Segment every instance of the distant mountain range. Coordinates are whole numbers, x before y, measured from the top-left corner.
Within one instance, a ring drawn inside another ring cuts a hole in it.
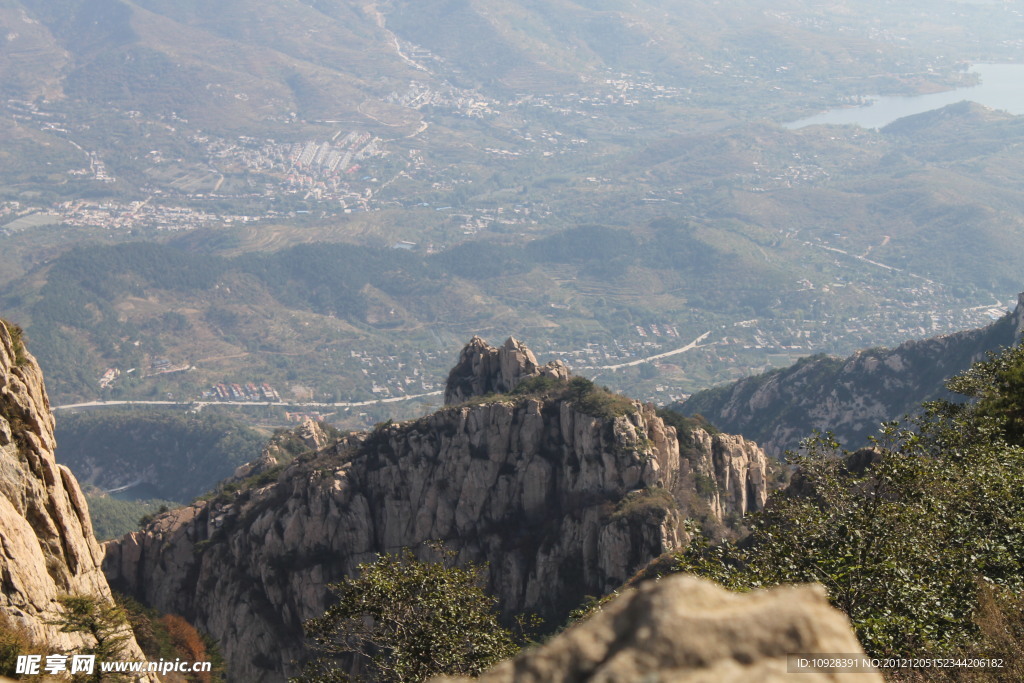
[[[607,112],[622,105],[633,107],[651,95],[669,96],[671,116],[656,125],[719,126],[740,118],[784,117],[832,104],[849,92],[908,92],[963,83],[956,59],[999,59],[1003,35],[1012,36],[1016,15],[992,22],[992,12],[953,2],[955,21],[929,3],[915,1],[892,5],[864,0],[840,2],[841,10],[786,0],[767,6],[754,0],[717,4],[604,1],[502,2],[495,0],[320,0],[227,0],[215,3],[150,0],[13,0],[0,9],[6,44],[0,59],[0,92],[11,117],[0,117],[0,134],[14,167],[3,170],[8,179],[39,186],[62,161],[92,150],[118,169],[117,180],[136,189],[159,185],[160,178],[144,172],[146,154],[157,149],[181,157],[191,136],[246,137],[293,141],[341,125],[399,139],[415,134],[427,122],[444,132],[419,143],[420,148],[464,151],[483,134],[491,146],[507,147],[507,132],[522,128],[539,114],[517,106],[556,96],[555,116],[541,116],[552,129],[582,101],[599,102],[607,125],[596,126],[623,142],[650,124]],[[947,49],[960,57],[937,59],[919,24],[926,15],[933,30],[941,30]],[[457,117],[472,117],[472,101],[500,110],[498,119],[467,127]],[[41,114],[18,109],[24,102],[41,106]],[[888,23],[891,35],[874,28],[880,20]],[[445,111],[457,115],[455,120],[437,121]]]
[[[1015,310],[990,326],[932,338],[907,342],[892,349],[867,349],[844,359],[826,356],[810,356],[789,367],[697,393],[674,408],[685,414],[700,414],[720,428],[759,442],[769,455],[779,457],[788,449],[797,449],[801,440],[816,430],[831,431],[846,448],[853,449],[867,445],[867,437],[876,433],[881,423],[915,413],[926,400],[953,396],[944,388],[944,381],[985,357],[986,352],[996,352],[1019,342],[1024,331],[1024,294]]]
[[[913,41],[920,29],[913,25],[934,3],[906,2],[895,8],[876,2],[842,2],[842,9],[815,7],[796,0],[783,0],[768,7],[751,0],[722,4],[683,2],[669,10],[661,2],[611,0],[550,2],[479,0],[356,1],[234,0],[212,3],[151,0],[17,0],[0,11],[0,20],[9,32],[0,72],[0,85],[9,96],[32,99],[40,94],[54,99],[66,96],[99,106],[199,118],[225,126],[228,113],[239,126],[294,112],[303,118],[347,116],[374,118],[362,105],[413,79],[437,85],[448,79],[461,88],[493,87],[510,92],[574,88],[621,73],[657,73],[670,78],[670,84],[721,92],[738,88],[768,91],[778,81],[795,89],[803,73],[827,73],[836,78],[862,79],[861,74],[889,73],[897,63],[907,72],[925,64],[925,53],[895,46],[893,38],[871,28],[881,20]],[[949,3],[961,10],[955,23],[969,26],[986,16],[958,3]],[[980,42],[975,34],[948,35],[951,48]],[[940,12],[930,13],[932,23],[953,23]],[[771,76],[772,82],[758,83],[757,76]]]

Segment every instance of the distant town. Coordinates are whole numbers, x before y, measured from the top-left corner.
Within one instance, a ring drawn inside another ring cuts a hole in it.
[[[848,353],[856,348],[877,345],[881,330],[886,331],[884,344],[894,345],[910,339],[927,337],[943,331],[981,327],[1003,316],[1009,308],[1000,302],[959,310],[934,286],[925,284],[908,293],[908,302],[845,319],[840,325],[815,319],[750,319],[717,326],[695,345],[674,321],[659,320],[631,326],[627,335],[570,349],[541,337],[526,340],[542,362],[560,359],[581,375],[601,378],[602,382],[644,400],[665,403],[686,398],[675,372],[691,373],[694,368],[707,367],[734,379],[791,363],[801,357],[821,352]],[[285,393],[268,382],[251,380],[218,382],[185,401],[295,404],[352,402],[367,404],[441,392],[452,352],[416,351],[388,355],[350,348],[342,361],[343,375],[357,387],[350,396],[293,383]],[[188,362],[155,357],[150,363],[146,377],[195,370]],[[649,378],[628,379],[617,371],[650,357],[649,367],[658,371]],[[97,381],[99,389],[109,389],[120,377],[136,373],[136,369],[108,368]],[[909,326],[899,321],[917,318],[919,325]],[[679,355],[670,352],[693,345]],[[936,309],[935,304],[947,304],[949,308]],[[839,281],[830,286],[841,288]]]

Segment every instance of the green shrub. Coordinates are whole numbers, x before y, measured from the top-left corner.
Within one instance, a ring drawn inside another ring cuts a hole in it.
[[[94,596],[77,594],[60,596],[57,600],[61,606],[60,616],[50,621],[51,625],[59,626],[62,632],[83,634],[92,640],[92,645],[80,649],[80,654],[95,655],[98,661],[108,661],[121,659],[131,638],[126,632],[130,626],[127,613],[122,607]]]
[[[554,394],[565,390],[568,384],[568,382],[549,375],[540,375],[527,378],[520,382],[511,393],[517,396],[545,396]]]
[[[606,387],[599,386],[590,380],[582,377],[574,377],[568,381],[568,396],[576,405],[581,412],[597,418],[610,419],[628,414],[634,411],[634,405],[631,399],[613,392]]]
[[[698,494],[705,498],[709,498],[718,492],[718,486],[716,480],[712,477],[701,472],[694,472],[694,482],[695,488]]]
[[[877,657],[953,656],[957,653],[1004,649],[1009,662],[1024,631],[1019,615],[1024,591],[1024,456],[1015,422],[1019,417],[1024,352],[1017,348],[976,366],[947,385],[974,398],[977,402],[957,403],[938,401],[925,404],[923,413],[906,424],[886,423],[870,449],[846,454],[831,437],[817,436],[803,443],[803,453],[790,459],[798,467],[787,490],[772,493],[764,510],[748,518],[751,532],[743,541],[710,546],[699,536],[678,557],[678,570],[701,574],[737,589],[813,581],[823,584],[833,605],[848,616],[867,654]],[[979,585],[995,587],[988,594]]]
[[[4,319],[0,318],[0,323],[4,324],[12,338],[12,343],[15,355],[15,366],[22,367],[27,361],[24,330],[18,325],[10,322]]]
[[[407,550],[399,555],[381,555],[375,563],[358,565],[359,575],[329,586],[339,599],[324,615],[305,623],[306,635],[314,641],[322,657],[308,665],[300,681],[346,680],[335,664],[339,655],[355,656],[372,673],[372,680],[402,682],[421,681],[439,674],[460,675],[478,675],[493,664],[514,654],[519,648],[516,637],[497,622],[496,600],[482,589],[483,568],[476,566],[461,567],[449,566],[455,553],[444,552],[447,561],[438,563],[422,562]]]
[[[701,429],[711,435],[719,434],[720,430],[711,423],[702,415],[698,413],[691,416],[686,416],[670,408],[663,407],[657,409],[657,415],[668,425],[674,427],[681,438],[686,435],[697,429]]]
[[[596,385],[593,381],[583,377],[573,377],[568,380],[560,379],[550,376],[540,375],[524,379],[509,394],[490,394],[470,398],[463,405],[481,405],[504,401],[531,398],[572,401],[580,412],[600,419],[611,419],[631,413],[634,409],[633,401],[627,397],[614,393],[606,387]]]
[[[678,509],[677,501],[668,490],[660,487],[653,487],[629,492],[617,503],[611,515],[611,519],[615,520],[622,519],[647,523],[658,523],[665,519],[668,513]]]

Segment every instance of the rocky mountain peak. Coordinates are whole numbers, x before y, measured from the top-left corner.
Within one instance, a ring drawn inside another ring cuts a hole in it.
[[[550,376],[557,379],[567,379],[570,375],[568,367],[560,361],[552,361],[541,367],[532,351],[524,344],[513,337],[509,337],[502,347],[494,347],[478,336],[474,336],[462,350],[458,361],[448,376],[445,395],[445,405],[453,405],[461,403],[472,397],[495,393],[506,393],[512,391],[522,380],[537,376]]]
[[[296,439],[305,451],[317,451],[329,445],[331,438],[323,424],[307,417],[299,426],[275,437],[270,440],[259,457],[236,468],[230,480],[235,481],[241,481],[251,476],[260,474],[282,463],[290,460],[294,454],[288,452],[288,448],[284,447],[281,441],[290,437]]]
[[[301,622],[322,613],[329,603],[328,585],[380,554],[408,547],[424,554],[425,542],[441,541],[463,561],[487,565],[489,586],[507,615],[532,611],[557,624],[588,595],[602,595],[616,588],[655,558],[681,547],[687,540],[683,521],[689,510],[706,510],[717,519],[759,509],[765,501],[767,458],[754,444],[697,429],[687,436],[687,453],[681,454],[678,431],[658,416],[653,406],[618,398],[613,411],[560,392],[497,396],[491,401],[465,403],[465,398],[511,390],[527,377],[569,378],[567,367],[558,363],[541,366],[526,346],[512,338],[497,349],[476,336],[463,350],[450,378],[446,408],[411,422],[380,425],[371,432],[343,438],[289,462],[272,483],[263,482],[160,516],[144,529],[107,544],[105,566],[111,584],[151,606],[182,615],[218,639],[232,673],[238,680],[277,681],[297,673],[296,664],[307,656]]]

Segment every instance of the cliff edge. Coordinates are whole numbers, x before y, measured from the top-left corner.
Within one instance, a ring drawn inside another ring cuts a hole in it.
[[[58,598],[65,595],[88,595],[108,604],[113,598],[101,568],[103,551],[95,539],[85,499],[72,472],[54,461],[54,423],[40,368],[23,343],[19,329],[0,321],[0,543],[4,552],[0,553],[0,610],[39,643],[45,643],[53,652],[63,654],[93,642],[84,642],[79,634],[63,633],[49,622],[59,615]],[[134,640],[128,642],[127,658],[145,659]]]

